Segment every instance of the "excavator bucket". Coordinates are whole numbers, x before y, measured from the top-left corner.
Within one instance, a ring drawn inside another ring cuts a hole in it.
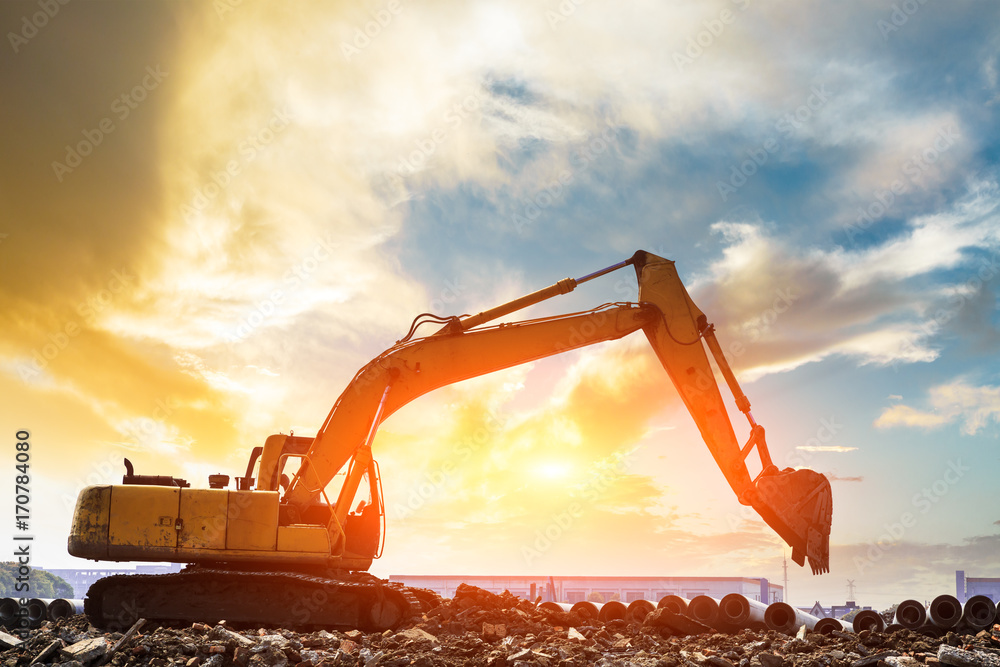
[[[758,513],[792,548],[792,560],[802,567],[807,557],[814,575],[829,572],[829,541],[832,519],[832,493],[829,481],[824,475],[807,469],[796,470],[789,468],[779,471],[773,468],[771,472],[765,472],[755,481],[751,505]]]

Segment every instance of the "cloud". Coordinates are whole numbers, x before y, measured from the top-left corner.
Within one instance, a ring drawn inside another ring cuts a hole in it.
[[[831,473],[824,473],[827,478],[831,481],[850,482],[862,482],[865,478],[862,476],[841,476]]]
[[[716,222],[711,228],[724,242],[721,257],[695,278],[690,287],[695,302],[722,327],[720,338],[743,377],[752,379],[769,373],[782,372],[835,355],[853,358],[860,364],[893,365],[933,361],[940,353],[938,342],[944,325],[961,314],[1000,272],[1000,238],[997,234],[1000,190],[995,182],[970,181],[968,194],[948,210],[910,220],[900,234],[879,244],[854,249],[798,247],[776,234],[772,226],[758,219]],[[926,280],[948,268],[956,277],[942,283]],[[990,251],[991,259],[970,251],[972,247]]]
[[[873,424],[878,428],[888,428],[900,426],[923,428],[935,428],[948,424],[957,422],[961,423],[961,431],[967,435],[974,435],[991,423],[1000,422],[1000,387],[988,385],[975,386],[962,379],[957,379],[949,383],[936,386],[929,389],[927,402],[930,408],[924,410],[901,404],[886,408]]]

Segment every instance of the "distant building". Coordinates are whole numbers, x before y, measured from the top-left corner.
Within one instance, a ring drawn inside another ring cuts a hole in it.
[[[585,600],[594,593],[599,593],[604,600],[618,599],[626,604],[639,599],[643,599],[655,602],[664,596],[673,594],[690,599],[699,595],[707,595],[718,599],[730,593],[740,593],[751,599],[770,603],[783,600],[783,589],[764,578],[725,577],[638,577],[594,576],[572,576],[568,577],[552,577],[555,601],[574,603]],[[496,593],[501,593],[506,590],[519,597],[529,599],[534,595],[548,599],[549,578],[536,576],[507,577],[442,575],[391,575],[388,580],[412,586],[431,589],[444,597],[453,597],[459,584],[465,583]]]
[[[994,602],[1000,602],[1000,578],[978,578],[966,577],[965,571],[959,570],[956,573],[956,596],[963,604],[971,597],[975,595],[984,595],[990,598]]]
[[[834,618],[839,619],[851,612],[857,610],[871,610],[871,607],[859,607],[855,601],[847,601],[845,605],[833,605],[829,607],[823,607],[818,600],[812,607],[797,607],[802,611],[812,615],[818,618]]]
[[[65,580],[74,589],[73,597],[79,599],[84,598],[89,587],[99,579],[109,576],[121,574],[161,574],[181,571],[182,564],[176,563],[169,565],[138,565],[132,569],[74,569],[40,568]]]

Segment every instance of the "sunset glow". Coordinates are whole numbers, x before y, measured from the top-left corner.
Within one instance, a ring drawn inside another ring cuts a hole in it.
[[[998,173],[1000,4],[924,5],[891,31],[891,3],[710,0],[702,3],[402,3],[394,14],[383,3],[151,2],[68,3],[31,39],[4,46],[5,123],[0,201],[0,428],[6,436],[31,431],[39,565],[90,567],[66,554],[66,534],[76,493],[88,483],[120,483],[127,456],[141,473],[179,476],[205,488],[209,473],[243,474],[251,450],[275,432],[312,436],[357,371],[405,335],[417,314],[471,315],[569,277],[577,278],[624,260],[641,248],[673,260],[693,299],[706,314],[766,433],[775,464],[827,473],[834,489],[831,575],[789,568],[789,597],[797,604],[842,602],[847,579],[856,580],[859,601],[878,606],[953,590],[956,568],[978,577],[1000,576],[997,439],[1000,434],[1000,177]],[[642,332],[440,388],[387,418],[373,441],[385,488],[387,539],[375,574],[625,574],[781,577],[785,543],[734,495]],[[504,319],[511,322],[638,299],[634,270],[628,267]],[[0,23],[16,36],[36,2],[4,2]],[[561,538],[528,560],[521,550],[555,521]],[[741,445],[751,431],[719,379]],[[901,538],[890,531],[905,511],[920,518]],[[734,20],[697,41],[724,11]]]

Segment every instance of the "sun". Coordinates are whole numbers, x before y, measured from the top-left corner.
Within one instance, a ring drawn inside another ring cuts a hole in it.
[[[536,477],[549,480],[562,479],[566,478],[572,470],[572,466],[570,463],[557,461],[545,461],[536,464],[533,468],[533,472]]]

